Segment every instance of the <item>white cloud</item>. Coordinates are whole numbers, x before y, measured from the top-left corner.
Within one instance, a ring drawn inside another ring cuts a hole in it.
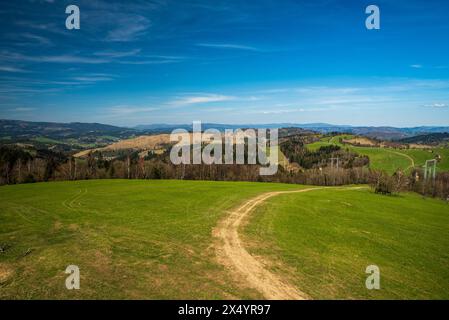
[[[60,25],[54,23],[40,24],[35,22],[37,21],[17,20],[15,23],[16,25],[27,28],[31,30],[42,30],[42,31],[51,33],[64,35],[67,34],[68,29],[64,28],[61,28]]]
[[[18,108],[10,109],[11,112],[27,112],[35,110],[35,108],[25,107],[16,107]]]
[[[159,110],[158,108],[150,107],[138,107],[126,105],[120,105],[118,106],[114,106],[107,109],[106,112],[110,114],[112,116],[122,116],[141,113],[146,113],[154,111]]]
[[[125,51],[102,51],[94,53],[94,55],[104,57],[114,58],[118,58],[125,57],[134,56],[140,53],[141,51],[141,49],[133,49],[135,50]]]
[[[136,65],[145,65],[162,64],[177,63],[181,61],[182,60],[176,59],[165,59],[155,58],[157,59],[147,60],[138,60],[130,61],[132,60],[120,61],[116,61],[116,62],[121,64]]]
[[[442,103],[432,103],[434,104],[430,104],[424,105],[424,107],[431,108],[447,108],[448,106],[448,104]]]
[[[215,94],[209,94],[211,95],[197,96],[186,97],[184,98],[178,99],[170,103],[170,104],[175,105],[185,105],[198,104],[207,103],[218,102],[234,100],[236,98],[232,96],[221,95]]]
[[[255,113],[259,113],[267,115],[274,114],[282,114],[295,113],[310,112],[314,112],[329,111],[329,108],[298,108],[294,109],[290,109],[270,110],[258,111]]]
[[[8,72],[19,73],[24,73],[29,72],[23,69],[14,67],[6,66],[1,66],[0,64],[0,71]]]
[[[414,64],[409,66],[412,68],[420,69],[424,67],[423,66],[419,64]]]
[[[73,64],[97,64],[114,63],[136,65],[164,64],[181,62],[184,58],[183,57],[150,55],[146,56],[138,55],[140,49],[121,52],[107,51],[94,53],[94,56],[72,55],[39,56],[24,55],[19,53],[4,51],[0,51],[0,59],[12,61],[29,62],[62,63]],[[139,60],[121,60],[118,58],[134,58],[132,57],[141,59]]]
[[[304,109],[288,109],[284,110],[268,110],[255,112],[257,113],[266,114],[264,115],[275,114],[284,114],[289,113],[300,112]]]
[[[33,43],[41,45],[51,45],[52,43],[48,38],[41,36],[29,33],[24,33],[19,36],[23,36],[22,37],[30,40],[34,42]]]
[[[60,55],[58,56],[45,56],[33,58],[29,57],[29,60],[32,61],[50,62],[59,63],[73,63],[94,64],[99,64],[108,63],[109,61],[110,60],[85,57],[81,56],[65,55]]]
[[[33,56],[25,55],[18,53],[4,51],[0,53],[0,58],[7,60],[20,61],[38,62],[61,63],[71,63],[94,64],[98,64],[107,63],[111,60],[100,58],[96,58],[81,56],[67,55],[45,56]]]
[[[95,73],[90,73],[92,74],[87,74],[85,75],[72,77],[71,79],[76,81],[83,82],[91,83],[105,81],[110,81],[115,80],[115,76],[109,74]]]
[[[258,51],[260,50],[256,48],[251,46],[241,45],[235,44],[231,44],[225,43],[227,44],[209,43],[198,43],[197,46],[213,48],[230,49],[243,50],[254,51]]]
[[[147,30],[151,25],[150,21],[146,18],[142,16],[138,15],[124,15],[122,16],[116,16],[116,22],[117,28],[112,30],[107,34],[106,41],[117,42],[127,42],[136,40],[145,34]]]

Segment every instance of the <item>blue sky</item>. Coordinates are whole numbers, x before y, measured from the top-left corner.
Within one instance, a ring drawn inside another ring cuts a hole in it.
[[[336,1],[332,0],[296,1],[281,0],[215,1],[191,0],[121,1],[93,0],[88,1],[21,0],[0,2],[0,118],[40,121],[80,122],[97,122],[129,126],[154,123],[188,123],[195,120],[219,123],[301,123],[324,122],[336,124],[409,126],[426,125],[449,125],[449,2],[445,0]],[[65,29],[65,7],[70,4],[78,5],[81,12],[81,30]],[[381,9],[381,30],[365,29],[365,8],[372,3]]]

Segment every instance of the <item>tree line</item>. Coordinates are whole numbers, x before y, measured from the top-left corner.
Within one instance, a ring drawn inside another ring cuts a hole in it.
[[[392,194],[404,191],[414,191],[424,195],[446,199],[449,197],[449,173],[437,173],[435,180],[430,179],[426,181],[419,177],[423,176],[419,169],[407,174],[400,170],[391,176],[380,170],[372,170],[366,167],[369,160],[334,146],[324,147],[314,152],[309,152],[290,144],[286,146],[281,145],[281,149],[290,160],[301,160],[301,154],[304,158],[300,170],[288,170],[280,166],[278,172],[272,176],[259,176],[259,165],[208,165],[204,164],[188,165],[175,165],[170,162],[168,149],[162,153],[158,154],[151,152],[144,156],[135,151],[123,152],[115,158],[105,157],[100,153],[92,153],[83,159],[79,159],[49,150],[37,150],[33,152],[25,151],[18,147],[0,147],[0,185],[49,181],[79,180],[96,179],[175,179],[229,181],[275,182],[325,186],[336,186],[352,184],[370,184],[376,192],[383,194]],[[340,166],[330,165],[329,159],[337,156],[341,159]]]

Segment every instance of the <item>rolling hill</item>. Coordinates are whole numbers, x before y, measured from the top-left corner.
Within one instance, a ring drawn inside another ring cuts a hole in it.
[[[19,143],[31,145],[40,148],[50,148],[54,150],[66,152],[107,145],[122,139],[131,137],[137,134],[137,130],[96,123],[64,123],[42,122],[34,122],[14,120],[0,120],[0,144],[12,144]]]
[[[412,144],[432,145],[449,144],[449,132],[444,132],[442,133],[433,133],[429,134],[421,135],[405,138],[398,140],[398,142]]]
[[[319,141],[306,145],[311,150],[316,150],[323,146],[334,145],[338,145],[343,148],[346,148],[359,154],[368,156],[370,160],[370,168],[384,170],[390,174],[394,173],[398,169],[409,171],[416,167],[422,167],[427,160],[435,159],[439,155],[441,158],[437,166],[437,171],[449,171],[449,149],[445,148],[419,149],[396,149],[384,147],[373,147],[357,146],[346,144],[341,144],[340,139],[347,140],[354,137],[350,135],[335,135],[337,136],[323,138]]]
[[[140,125],[132,128],[120,127],[97,123],[64,123],[42,122],[35,122],[16,120],[0,120],[0,139],[26,139],[30,140],[34,138],[43,137],[60,141],[64,139],[73,138],[87,137],[110,136],[121,139],[144,134],[169,133],[175,129],[184,129],[190,131],[192,130],[192,124],[162,124]],[[212,128],[222,131],[226,129],[263,128],[300,128],[305,130],[326,133],[336,132],[363,135],[373,138],[384,139],[390,140],[411,137],[418,135],[449,132],[449,127],[428,126],[404,128],[337,125],[322,123],[300,124],[293,123],[241,124],[230,124],[202,123],[202,129],[205,130]]]
[[[125,128],[97,123],[64,123],[42,122],[35,122],[15,120],[0,120],[0,137],[8,136],[12,138],[28,139],[36,137],[43,136],[54,139],[63,139],[87,136],[110,135],[118,137],[128,136],[136,132],[132,129]]]

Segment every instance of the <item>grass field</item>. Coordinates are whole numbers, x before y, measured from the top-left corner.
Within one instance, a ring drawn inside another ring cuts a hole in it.
[[[439,148],[433,149],[433,153],[426,150],[416,149],[402,150],[398,149],[371,147],[361,147],[349,145],[344,145],[339,142],[340,138],[349,139],[354,136],[348,135],[338,135],[340,136],[326,137],[317,142],[307,145],[308,149],[313,151],[319,149],[320,147],[335,144],[348,149],[361,155],[367,155],[370,159],[370,168],[380,170],[384,170],[390,174],[394,173],[397,169],[410,170],[414,167],[421,167],[425,164],[426,160],[434,159],[437,153],[443,158],[437,166],[437,171],[449,171],[449,149]]]
[[[263,183],[182,181],[101,180],[43,183],[0,187],[0,255],[0,299],[90,299],[97,298],[130,299],[189,299],[264,298],[259,292],[239,283],[227,268],[217,261],[213,231],[221,219],[247,200],[268,191],[297,190],[303,186]],[[366,191],[341,191],[329,189],[294,195],[281,195],[272,198],[255,212],[247,230],[247,243],[253,252],[269,261],[280,261],[287,269],[280,270],[280,265],[273,265],[273,270],[285,276],[301,290],[314,298],[448,298],[449,230],[448,204],[437,200],[425,200],[415,195],[393,197],[379,196]],[[364,287],[364,268],[369,264],[378,264],[382,273],[382,290],[370,293]],[[68,291],[65,287],[65,268],[72,264],[79,265],[81,276],[81,289]]]
[[[0,246],[11,246],[4,253],[0,253],[0,298],[46,299],[51,298],[140,298],[161,299],[194,298],[214,299],[225,298],[261,298],[258,292],[237,288],[222,266],[215,262],[215,253],[211,246],[213,240],[212,229],[227,211],[244,200],[265,191],[298,189],[298,186],[259,183],[115,180],[63,182],[8,186],[0,186]],[[79,265],[81,275],[81,290],[68,291],[65,287],[65,268],[71,264]]]
[[[283,195],[271,200],[257,209],[244,231],[246,242],[250,244],[250,253],[272,262],[271,269],[286,276],[304,292],[316,299],[449,299],[449,210],[449,205],[439,200],[423,199],[419,195],[412,194],[390,197],[377,195],[367,190],[348,191],[318,190],[306,193]],[[378,265],[381,273],[381,290],[366,290],[365,285],[365,268],[371,264]]]

